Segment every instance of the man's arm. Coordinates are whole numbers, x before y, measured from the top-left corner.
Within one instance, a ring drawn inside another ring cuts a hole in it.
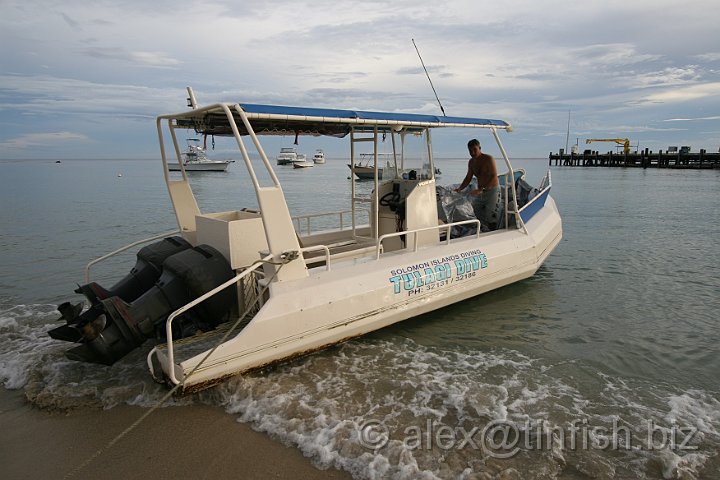
[[[461,184],[455,191],[458,192],[462,191],[465,188],[471,183],[473,176],[473,172],[471,166],[472,158],[468,163],[468,171],[466,175],[466,176]]]

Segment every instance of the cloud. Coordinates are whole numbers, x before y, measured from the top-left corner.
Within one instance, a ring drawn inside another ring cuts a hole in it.
[[[15,138],[0,142],[0,147],[11,149],[24,149],[34,147],[39,147],[52,146],[56,145],[60,142],[80,142],[89,140],[85,135],[65,131],[61,132],[54,132],[27,134],[21,135]]]
[[[411,41],[414,37],[448,114],[508,119],[518,127],[512,138],[532,138],[557,143],[547,132],[566,132],[568,108],[573,110],[573,122],[593,135],[604,127],[637,132],[663,131],[665,141],[672,141],[672,130],[651,130],[681,125],[661,122],[708,118],[720,110],[720,95],[717,87],[720,35],[715,19],[720,13],[720,1],[697,0],[692,8],[666,0],[613,0],[590,2],[516,0],[509,9],[491,9],[476,0],[451,0],[439,3],[368,0],[360,10],[352,2],[293,0],[244,4],[227,0],[189,1],[180,9],[171,0],[106,2],[33,2],[6,0],[0,22],[0,44],[14,47],[0,50],[0,123],[4,139],[39,132],[78,132],[93,140],[82,153],[89,156],[95,142],[115,142],[130,127],[136,140],[150,117],[185,108],[185,85],[192,85],[201,104],[227,101],[438,113],[438,108]],[[119,140],[109,148],[134,154],[127,143]],[[537,151],[547,151],[547,145],[538,143]]]
[[[18,114],[51,116],[55,118],[69,116],[82,116],[87,119],[96,116],[132,117],[151,118],[162,112],[181,110],[185,105],[186,91],[182,88],[172,88],[160,89],[141,86],[110,83],[103,83],[44,75],[30,77],[22,75],[0,75],[0,120],[5,116],[16,118]]]
[[[674,118],[662,120],[665,122],[676,122],[693,121],[714,120],[720,120],[720,116],[708,116],[708,117],[686,118]]]
[[[656,54],[642,53],[638,51],[635,45],[628,43],[614,43],[610,44],[597,44],[576,48],[570,49],[568,53],[578,65],[590,65],[594,67],[605,66],[623,66],[636,64],[661,59],[662,55]]]
[[[630,133],[658,132],[668,132],[681,131],[685,131],[688,129],[680,128],[671,128],[655,127],[644,125],[622,125],[618,126],[611,126],[605,131],[620,131]]]
[[[701,80],[702,74],[698,67],[693,65],[682,67],[669,67],[659,71],[654,71],[637,74],[634,79],[635,85],[631,88],[644,88],[660,86],[672,86],[695,83]]]
[[[64,13],[60,13],[63,19],[72,29],[77,30],[81,30],[80,25],[74,20],[70,17]]]
[[[700,99],[710,97],[720,96],[720,82],[713,82],[678,88],[668,89],[648,95],[641,100],[645,102],[662,103],[675,103],[686,102]]]
[[[396,70],[396,73],[400,75],[416,75],[425,73],[421,65],[416,67],[403,67]],[[430,65],[426,66],[428,73],[435,73],[442,74],[447,67],[444,65]]]
[[[129,57],[133,62],[150,66],[161,67],[179,66],[182,62],[169,56],[163,52],[151,52],[137,51],[135,52],[130,52]]]
[[[709,52],[711,53],[699,54],[693,57],[697,59],[704,62],[711,62],[720,61],[720,52]]]
[[[123,49],[116,47],[91,47],[84,49],[84,53],[89,56],[100,59],[118,60],[137,65],[156,67],[173,67],[181,65],[181,61],[171,57],[166,52],[151,52],[139,51],[127,52]]]
[[[630,125],[626,124],[622,125],[606,124],[594,125],[589,128],[577,129],[572,130],[571,135],[589,136],[595,138],[612,138],[629,136],[629,134],[637,134],[651,132],[674,132],[687,131],[687,128],[678,128],[658,127],[647,125]],[[614,132],[623,132],[621,133],[612,133]],[[565,135],[565,131],[561,134]]]

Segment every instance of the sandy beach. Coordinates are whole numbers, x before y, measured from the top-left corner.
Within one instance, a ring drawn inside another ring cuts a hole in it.
[[[80,470],[76,469],[147,411],[141,407],[121,406],[107,410],[90,409],[67,412],[46,412],[33,407],[27,402],[22,392],[0,388],[0,461],[3,479],[69,478],[86,479],[143,479],[147,478],[168,479],[188,478],[239,479],[295,478],[312,479],[350,479],[350,474],[337,470],[319,470],[298,450],[284,445],[242,423],[218,407],[198,405],[158,409],[139,426]]]

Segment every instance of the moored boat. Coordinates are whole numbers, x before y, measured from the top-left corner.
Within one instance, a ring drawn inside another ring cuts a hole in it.
[[[324,151],[320,149],[318,149],[313,156],[313,163],[318,164],[322,164],[326,163]]]
[[[300,169],[314,167],[315,163],[311,161],[303,160],[299,161],[293,162],[293,167],[297,169]]]
[[[294,163],[298,160],[298,154],[296,149],[291,147],[283,147],[280,152],[276,158],[277,165],[286,165]]]
[[[187,148],[183,155],[182,164],[182,168],[186,171],[226,171],[230,163],[235,162],[232,160],[212,160],[207,157],[206,150],[200,146],[200,140],[196,138],[187,138]],[[169,171],[181,171],[180,161],[177,163],[169,163],[168,166]]]
[[[375,178],[375,153],[359,153],[359,160],[349,164],[348,166],[356,177],[361,180],[371,180]],[[389,167],[390,165],[390,161],[393,157],[392,153],[386,153],[377,152],[378,174],[378,179],[383,179],[384,164]]]
[[[259,208],[207,213],[199,210],[188,179],[165,178],[179,230],[145,240],[161,240],[141,249],[133,272],[108,290],[89,281],[89,267],[110,254],[88,264],[86,283],[77,290],[88,298],[90,308],[64,303],[60,308],[65,324],[50,332],[52,337],[76,344],[67,354],[73,359],[110,364],[151,338],[157,343],[148,354],[147,363],[154,378],[184,392],[200,390],[231,376],[311,352],[529,277],[538,269],[562,238],[562,221],[552,196],[550,172],[535,189],[525,187],[524,172],[513,169],[498,133],[512,129],[506,121],[488,119],[232,103],[222,103],[158,117],[157,124],[163,168],[168,169],[165,131],[183,127],[200,129],[200,133],[234,136],[258,200]],[[394,149],[391,169],[381,178],[374,176],[371,196],[359,196],[352,178],[349,208],[292,218],[278,178],[259,140],[262,134],[350,136],[352,169],[356,142],[372,145],[374,159],[383,134],[391,137]],[[497,229],[490,231],[476,218],[457,220],[447,214],[438,196],[429,131],[464,127],[474,133],[488,132],[497,144],[507,171],[499,174],[503,207]],[[404,155],[409,141],[419,141],[428,155],[429,175],[405,175],[415,170]],[[311,229],[312,218],[337,219],[337,229]],[[252,163],[245,144],[254,145],[261,162]]]

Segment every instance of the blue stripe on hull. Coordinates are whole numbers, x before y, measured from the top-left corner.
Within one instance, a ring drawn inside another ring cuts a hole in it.
[[[523,222],[527,223],[536,213],[542,209],[550,192],[550,188],[547,188],[544,192],[532,199],[530,203],[526,204],[520,211],[520,216]]]

